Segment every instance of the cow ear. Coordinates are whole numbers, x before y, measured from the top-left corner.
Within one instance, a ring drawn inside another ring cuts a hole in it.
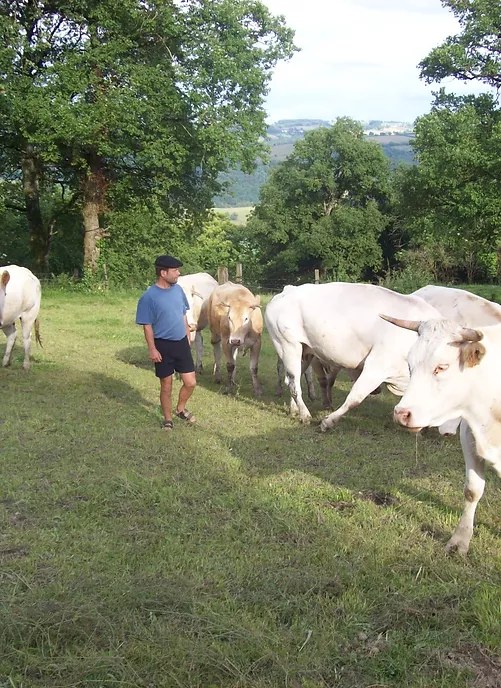
[[[484,345],[478,342],[469,342],[461,347],[461,361],[462,367],[470,368],[480,364],[481,361],[486,352]]]
[[[8,283],[10,280],[10,274],[6,269],[2,274],[0,280],[0,282],[1,286],[5,288]]]
[[[259,295],[255,297],[255,307],[260,307],[261,299]]]

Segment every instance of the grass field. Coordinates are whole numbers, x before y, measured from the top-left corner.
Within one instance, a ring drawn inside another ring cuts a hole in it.
[[[214,211],[228,216],[235,224],[246,224],[247,220],[249,214],[253,208],[253,206],[240,206],[242,207],[218,208],[214,208]]]
[[[161,432],[157,387],[140,329],[133,324],[137,294],[69,294],[46,289],[42,302],[41,327],[44,349],[35,348],[31,373],[24,375],[19,343],[11,369],[0,370],[2,396],[0,482],[0,687],[4,687],[267,688],[495,687],[501,685],[501,482],[490,472],[468,559],[445,556],[443,548],[462,511],[463,462],[458,439],[443,440],[434,432],[416,438],[393,425],[390,414],[396,398],[384,391],[347,415],[336,430],[321,436],[315,426],[301,427],[288,416],[287,401],[275,398],[275,357],[266,335],[259,369],[265,392],[262,400],[252,398],[247,357],[238,361],[239,392],[234,398],[225,396],[209,375],[211,356],[206,346],[204,372],[189,407],[199,419],[193,428],[176,421],[173,433]],[[343,379],[333,394],[337,403],[345,396],[349,384]],[[323,417],[319,401],[310,405],[317,421]]]

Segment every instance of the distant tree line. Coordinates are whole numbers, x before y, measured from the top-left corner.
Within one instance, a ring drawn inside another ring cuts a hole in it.
[[[272,170],[280,163],[280,159],[275,159],[266,164],[258,161],[254,171],[248,174],[239,169],[221,173],[218,179],[227,189],[213,198],[214,206],[226,208],[244,206],[253,206],[258,203],[260,189],[267,181]],[[410,165],[415,163],[414,152],[410,143],[381,143],[376,136],[374,140],[379,144],[393,167],[401,164]],[[304,138],[304,134],[296,139]],[[267,127],[269,132],[272,127]],[[321,126],[332,126],[329,124]]]

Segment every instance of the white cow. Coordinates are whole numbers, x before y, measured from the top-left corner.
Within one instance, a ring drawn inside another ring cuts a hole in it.
[[[41,287],[38,278],[26,268],[15,265],[4,266],[0,268],[0,327],[4,332],[7,338],[6,348],[2,363],[4,367],[10,365],[12,352],[17,336],[15,322],[17,318],[21,318],[24,353],[25,354],[23,368],[27,371],[30,367],[31,331],[34,324],[37,343],[41,344],[38,319],[41,299]]]
[[[501,306],[465,290],[432,285],[428,285],[412,293],[418,296],[436,308],[443,317],[454,321],[467,327],[491,325],[501,323]]]
[[[461,519],[446,547],[447,551],[457,551],[462,554],[467,554],[472,536],[475,511],[485,487],[484,471],[486,463],[491,465],[501,478],[501,325],[488,326],[477,329],[465,328],[450,320],[444,319],[412,322],[391,317],[389,322],[418,332],[419,336],[409,352],[410,382],[404,395],[394,410],[394,418],[397,423],[415,432],[426,426],[437,426],[457,417],[462,417],[460,434],[466,469],[465,504]]]
[[[501,323],[501,306],[465,290],[432,285],[428,285],[412,293],[426,301],[437,309],[443,317],[452,320],[461,325],[472,328],[479,326],[491,325]],[[440,426],[440,433],[449,436],[455,434],[462,419],[456,418]]]
[[[416,335],[404,330],[400,332],[379,318],[379,314],[394,308],[405,318],[427,318],[440,317],[434,308],[417,297],[402,295],[379,286],[338,282],[318,285],[288,286],[268,304],[265,314],[265,322],[275,348],[284,365],[291,396],[291,414],[299,413],[301,422],[309,422],[311,416],[303,400],[300,384],[302,353],[315,355],[329,370],[333,366],[355,370],[356,379],[344,403],[321,422],[322,432],[335,425],[347,411],[359,404],[383,382],[396,394],[402,394],[408,381],[407,353],[415,340]]]
[[[183,275],[178,278],[178,283],[182,288],[187,298],[190,308],[186,315],[191,333],[191,343],[195,342],[196,360],[196,372],[200,374],[203,370],[202,358],[203,354],[203,341],[201,331],[208,326],[207,308],[209,296],[218,285],[217,281],[208,273],[202,272],[188,275]]]

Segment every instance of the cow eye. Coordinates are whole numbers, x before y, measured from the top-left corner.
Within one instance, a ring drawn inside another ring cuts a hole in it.
[[[434,370],[434,375],[438,375],[438,374],[446,371],[449,367],[449,365],[447,364],[440,364],[436,366]]]

